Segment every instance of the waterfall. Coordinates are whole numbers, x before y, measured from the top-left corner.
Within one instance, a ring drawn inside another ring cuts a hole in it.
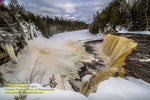
[[[105,38],[102,45],[102,50],[105,55],[106,56],[108,57],[110,62],[108,70],[99,72],[98,74],[93,76],[88,82],[84,83],[82,87],[80,92],[85,95],[87,96],[92,92],[96,92],[97,88],[97,86],[100,82],[105,80],[112,76],[116,76],[117,73],[119,75],[117,76],[123,77],[124,75],[125,69],[124,71],[123,65],[125,65],[125,60],[126,58],[132,51],[134,49],[137,47],[137,43],[136,43],[132,40],[127,38],[113,35],[109,34],[105,37]]]
[[[123,70],[123,71],[120,71],[119,76],[123,76],[124,72],[124,69],[122,66],[125,65],[125,61],[126,57],[132,52],[133,48],[134,50],[137,46],[137,42],[136,44],[133,40],[123,37],[116,36],[114,35],[108,34],[105,39],[103,43],[103,52],[108,56],[111,63],[110,67],[113,68],[118,68],[119,70]]]

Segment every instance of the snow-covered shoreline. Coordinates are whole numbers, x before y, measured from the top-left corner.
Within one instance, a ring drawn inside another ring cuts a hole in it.
[[[118,31],[118,33],[129,33],[132,34],[130,33],[135,34],[145,34],[150,35],[150,31],[128,31],[123,29],[123,30]]]
[[[92,93],[87,97],[79,93],[71,91],[56,89],[54,89],[54,92],[44,92],[44,94],[38,95],[27,95],[27,100],[32,100],[36,99],[41,100],[77,100],[149,100],[150,98],[150,84],[143,81],[139,79],[136,79],[132,77],[123,78],[117,77],[110,77],[109,79],[102,82],[98,85],[98,88],[96,93]],[[1,92],[0,100],[13,100],[14,98],[14,96],[19,96],[17,95],[11,95],[5,94],[5,88],[0,88],[0,94]],[[36,86],[37,88],[44,89],[52,89],[47,87],[42,87],[40,84],[36,83],[32,83],[31,86]]]

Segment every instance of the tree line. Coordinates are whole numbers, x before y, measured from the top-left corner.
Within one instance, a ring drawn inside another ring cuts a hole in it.
[[[14,16],[19,15],[18,19],[19,18],[21,20],[25,20],[27,22],[34,23],[38,28],[44,36],[48,38],[48,37],[53,35],[54,34],[66,31],[70,31],[83,29],[87,29],[88,27],[88,25],[82,21],[77,20],[71,21],[73,20],[67,20],[62,17],[60,18],[56,16],[55,18],[52,18],[48,16],[44,16],[36,15],[33,13],[24,9],[26,8],[24,6],[19,4],[17,0],[9,0],[9,2],[8,6],[7,6],[3,4],[2,4],[0,8],[0,12],[4,11],[9,12],[9,16]]]
[[[150,29],[150,0],[128,0],[128,2],[125,0],[113,0],[101,13],[97,12],[94,16],[92,24],[90,26],[90,32],[95,34],[99,32],[99,31],[104,32],[105,27],[107,27],[108,23],[115,31],[117,26],[123,27],[130,31],[149,31]]]

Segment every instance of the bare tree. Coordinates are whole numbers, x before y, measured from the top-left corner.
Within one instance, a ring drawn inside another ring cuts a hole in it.
[[[20,96],[16,96],[15,95],[14,100],[26,100],[27,99],[27,95],[21,94],[18,95]]]
[[[41,83],[44,75],[44,71],[38,70],[36,70],[37,65],[41,64],[42,63],[38,63],[38,59],[37,59],[34,64],[33,68],[30,75],[29,79],[26,79],[30,82],[28,83],[32,83],[33,81],[34,80],[39,83]]]
[[[19,4],[18,0],[9,0],[9,5],[8,5],[13,12],[24,14],[26,13],[26,11],[24,7],[24,6]]]
[[[57,84],[55,81],[55,76],[53,74],[52,77],[49,78],[49,84],[51,88],[55,88]]]
[[[30,76],[29,82],[32,83],[33,79],[35,75],[34,72],[37,64],[37,60],[36,60],[33,68]]]
[[[15,9],[19,7],[19,4],[17,0],[9,0],[9,6],[11,9]]]

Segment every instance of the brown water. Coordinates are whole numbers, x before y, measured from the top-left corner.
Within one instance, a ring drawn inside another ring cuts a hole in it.
[[[97,85],[101,82],[107,79],[112,76],[118,76],[123,77],[125,72],[123,65],[125,65],[125,61],[126,57],[132,52],[133,48],[134,50],[137,46],[137,42],[136,44],[133,40],[123,37],[116,36],[114,35],[108,34],[105,38],[102,44],[99,45],[99,56],[101,56],[104,60],[105,58],[105,62],[107,69],[108,70],[102,71],[92,77],[89,82],[83,84],[82,88],[81,89],[81,93],[82,93],[87,96],[91,93],[94,92],[96,92],[97,88]]]

